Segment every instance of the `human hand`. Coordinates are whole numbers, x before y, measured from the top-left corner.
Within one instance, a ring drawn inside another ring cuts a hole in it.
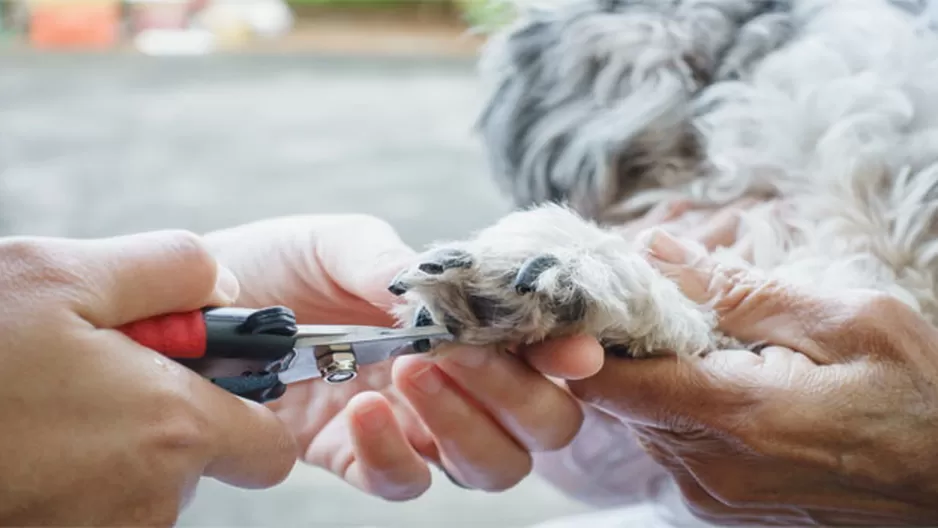
[[[239,287],[231,275],[218,267],[193,234],[166,232],[108,239],[78,241],[48,238],[0,239],[0,398],[0,419],[6,432],[0,439],[0,522],[4,525],[81,525],[172,526],[203,474],[233,485],[252,488],[273,486],[285,478],[296,459],[291,435],[267,408],[232,396],[192,372],[135,343],[111,327],[166,313],[231,303]]]
[[[658,496],[668,492],[660,483],[668,478],[667,473],[641,449],[630,428],[621,421],[589,405],[583,405],[584,419],[580,431],[564,449],[534,453],[535,470],[540,476],[571,497],[601,508],[616,507],[637,502],[658,501]],[[721,207],[702,207],[687,201],[661,202],[641,217],[615,229],[623,237],[633,239],[650,228],[660,228],[693,241],[710,252],[718,248],[730,251],[744,261],[751,257],[752,239],[738,237],[737,230],[742,215],[760,207],[775,208],[775,203],[744,199]],[[569,357],[602,353],[599,343],[591,339],[581,339],[565,351]]]
[[[938,464],[930,448],[938,434],[938,363],[936,330],[904,304],[879,292],[857,291],[826,297],[762,278],[756,272],[720,267],[706,254],[659,232],[651,243],[651,261],[679,284],[684,293],[699,303],[714,302],[724,333],[745,340],[769,343],[758,354],[740,350],[720,350],[695,361],[671,358],[610,362],[593,378],[569,383],[572,391],[589,403],[630,425],[650,455],[672,474],[694,515],[721,524],[812,524],[887,525],[938,522]]]
[[[328,385],[316,380],[290,385],[282,399],[268,404],[297,436],[305,462],[327,469],[363,491],[391,500],[413,499],[427,490],[431,482],[430,463],[438,465],[464,486],[487,490],[503,490],[516,484],[530,472],[533,452],[562,447],[576,434],[582,420],[581,406],[572,396],[542,373],[569,380],[597,373],[604,358],[600,347],[572,357],[563,342],[513,354],[489,348],[445,345],[425,355],[402,357],[384,364],[362,366],[358,378],[342,385]],[[279,304],[291,307],[301,323],[391,325],[395,322],[388,313],[395,297],[386,289],[392,278],[416,256],[387,224],[372,217],[339,215],[278,218],[209,234],[205,238],[221,261],[239,277],[242,288],[237,305],[256,307]]]

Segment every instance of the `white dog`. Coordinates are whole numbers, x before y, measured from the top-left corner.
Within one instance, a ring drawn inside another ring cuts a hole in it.
[[[938,34],[929,26],[925,2],[890,0],[576,0],[566,5],[525,14],[516,25],[490,42],[483,65],[494,90],[480,124],[497,178],[514,197],[520,209],[467,240],[435,245],[422,255],[421,263],[399,275],[390,288],[405,300],[398,314],[405,325],[446,324],[464,343],[524,343],[573,332],[591,333],[611,348],[636,356],[661,353],[695,356],[724,344],[709,308],[691,302],[641,258],[635,245],[613,229],[663,200],[682,198],[719,206],[749,195],[768,202],[745,215],[738,236],[752,242],[750,264],[725,251],[719,255],[728,265],[753,267],[772,278],[833,293],[849,288],[877,289],[897,297],[935,323],[938,316],[938,225]]]

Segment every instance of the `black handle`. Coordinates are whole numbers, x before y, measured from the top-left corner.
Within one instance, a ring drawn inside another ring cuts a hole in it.
[[[290,309],[280,306],[274,306],[260,309],[254,309],[227,307],[204,309],[203,314],[206,331],[206,345],[205,356],[216,358],[233,358],[249,360],[262,360],[275,361],[291,353],[294,347],[297,328],[295,315]]]
[[[213,383],[227,391],[244,398],[261,403],[276,400],[286,392],[286,386],[279,379],[277,374],[267,371],[271,366],[293,353],[297,328],[295,314],[289,309],[281,305],[259,309],[253,309],[232,307],[208,308],[202,310],[205,332],[205,348],[203,357],[193,359],[179,358],[179,362],[209,379]]]
[[[243,398],[260,403],[266,403],[280,398],[286,392],[286,386],[281,382],[276,374],[268,373],[261,373],[257,374],[247,374],[240,376],[220,378],[210,378],[213,383],[227,391]]]

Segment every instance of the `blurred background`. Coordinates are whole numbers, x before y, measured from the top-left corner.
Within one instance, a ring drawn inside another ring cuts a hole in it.
[[[483,36],[469,29],[500,23],[509,12],[488,0],[291,0],[0,0],[0,234],[98,237],[171,227],[202,232],[278,215],[356,212],[382,216],[398,228],[406,242],[419,247],[433,240],[464,237],[507,211],[510,205],[492,184],[473,126],[483,100],[473,68]],[[504,494],[460,490],[436,472],[431,492],[415,502],[389,503],[362,494],[326,472],[300,465],[283,485],[266,491],[243,491],[207,481],[180,522],[180,526],[467,527],[519,527],[583,509],[534,477]]]

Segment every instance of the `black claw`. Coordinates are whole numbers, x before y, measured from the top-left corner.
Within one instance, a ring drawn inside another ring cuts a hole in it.
[[[448,314],[445,314],[443,323],[446,328],[448,332],[458,339],[460,335],[463,325],[458,321],[454,318]]]
[[[471,294],[467,296],[467,304],[473,314],[476,318],[480,326],[488,326],[498,322],[503,322],[512,316],[514,312],[509,308],[504,307],[497,299]]]
[[[429,311],[426,307],[421,307],[418,311],[414,318],[413,325],[416,327],[430,326],[435,324]],[[430,339],[419,339],[421,340],[414,341],[412,345],[415,351],[419,353],[424,353],[429,351],[431,347]]]
[[[428,262],[424,263],[421,263],[418,267],[419,270],[425,273],[432,275],[437,275],[442,274],[445,270],[444,266],[440,263],[432,262]]]
[[[413,325],[416,327],[431,326],[436,323],[434,323],[432,316],[427,308],[424,306],[419,309],[414,318]]]
[[[588,304],[581,290],[575,290],[573,295],[565,303],[555,306],[555,311],[557,315],[558,322],[565,324],[572,324],[582,320],[586,315]]]
[[[462,250],[446,250],[437,254],[435,261],[421,263],[417,268],[426,273],[432,275],[438,275],[449,269],[458,268],[466,269],[472,266],[473,262],[472,256]]]
[[[404,271],[402,271],[392,280],[388,287],[388,291],[390,291],[393,295],[398,296],[402,295],[408,291],[408,288],[400,280],[401,275],[403,275]]]
[[[527,294],[533,292],[535,284],[540,275],[549,269],[559,264],[559,259],[551,255],[543,255],[531,258],[522,265],[512,283],[512,286],[518,294]]]
[[[604,351],[608,354],[610,354],[618,358],[625,359],[632,359],[633,357],[628,346],[620,344],[614,345],[608,345],[604,346]]]

